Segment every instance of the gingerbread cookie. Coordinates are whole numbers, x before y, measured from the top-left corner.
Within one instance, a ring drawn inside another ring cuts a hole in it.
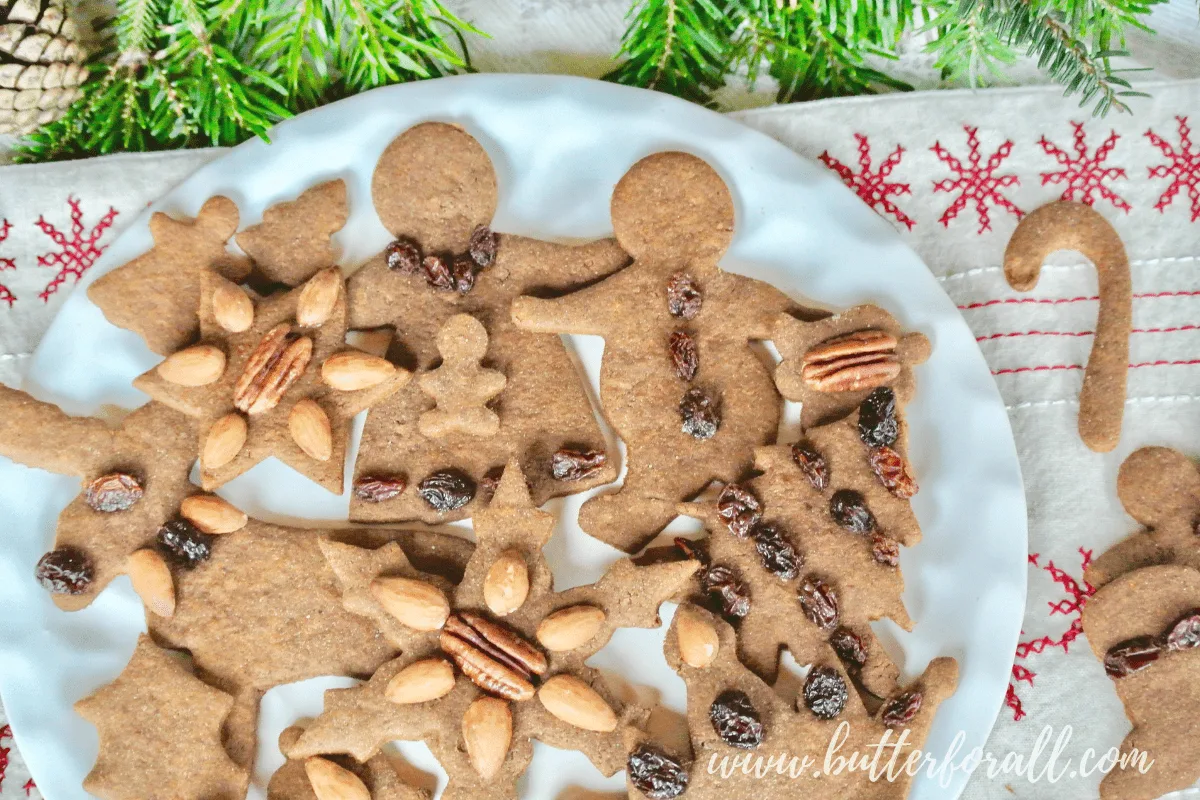
[[[341,274],[335,266],[322,271],[298,288],[254,302],[241,288],[213,273],[205,274],[200,308],[201,342],[171,354],[155,368],[136,379],[134,385],[161,402],[200,420],[199,449],[202,485],[211,491],[272,455],[330,491],[341,494],[351,417],[399,389],[411,376],[384,359],[346,347],[346,305]]]
[[[843,670],[834,661],[818,661],[810,667],[802,689],[789,702],[738,661],[736,636],[731,626],[701,609],[686,604],[678,610],[664,647],[666,658],[686,684],[691,754],[672,753],[636,733],[630,736],[627,778],[630,798],[669,798],[679,796],[694,800],[748,797],[775,800],[808,796],[876,800],[900,800],[907,795],[912,776],[902,769],[909,754],[923,745],[939,704],[955,690],[958,669],[952,658],[935,658],[917,681],[887,698],[872,715],[856,697]],[[875,781],[868,770],[848,769],[836,774],[822,774],[822,759],[843,723],[849,723],[838,755],[870,754],[872,746],[884,740],[891,746],[907,731],[905,745],[881,752]],[[807,755],[816,762],[801,768],[801,760]],[[754,766],[761,756],[762,766],[758,775]],[[743,770],[739,765],[748,757],[750,766]]]
[[[487,346],[480,366],[505,376],[504,389],[487,406],[497,419],[481,431],[439,430],[443,435],[424,435],[420,420],[437,406],[415,381],[372,410],[365,425],[355,471],[356,491],[350,507],[352,520],[378,522],[415,519],[436,523],[468,517],[485,505],[496,477],[511,457],[520,459],[536,504],[610,481],[617,475],[580,374],[558,337],[518,331],[509,318],[511,300],[527,292],[551,297],[616,271],[629,259],[611,239],[572,247],[491,231],[489,226],[497,204],[496,176],[487,153],[468,133],[453,125],[426,122],[405,132],[386,148],[373,174],[372,196],[379,218],[397,240],[349,278],[351,326],[357,329],[392,327],[397,335],[390,358],[415,371],[427,371],[439,365],[438,334],[456,314],[473,316],[486,330]]]
[[[148,223],[155,243],[146,253],[98,278],[88,289],[88,296],[113,324],[137,333],[152,351],[165,355],[191,343],[195,336],[202,275],[212,270],[236,282],[245,278],[251,270],[250,260],[226,251],[226,244],[237,228],[239,215],[236,205],[228,198],[217,196],[206,201],[195,220],[177,220],[157,211]]]
[[[1090,647],[1103,664],[1134,728],[1120,745],[1121,754],[1144,753],[1141,768],[1135,760],[1106,774],[1100,785],[1100,800],[1148,800],[1192,786],[1200,777],[1200,767],[1195,740],[1196,719],[1200,717],[1200,694],[1195,689],[1200,676],[1200,570],[1175,564],[1147,567],[1125,573],[1099,589],[1082,610],[1082,625]]]
[[[831,422],[856,408],[873,389],[886,386],[895,393],[896,400],[902,407],[910,401],[915,391],[913,367],[926,361],[930,352],[929,340],[921,333],[906,333],[890,314],[875,305],[861,305],[816,321],[804,322],[788,315],[780,315],[776,321],[772,338],[782,358],[776,372],[776,386],[786,399],[802,403],[801,422],[803,427]]]
[[[507,381],[502,372],[479,367],[487,351],[488,341],[486,328],[470,315],[457,315],[450,318],[439,332],[437,342],[443,360],[441,365],[421,375],[419,381],[420,390],[436,403],[436,407],[422,414],[418,420],[418,429],[423,436],[432,439],[441,439],[456,434],[486,438],[496,434],[500,426],[499,416],[486,405],[504,390]]]
[[[551,571],[540,551],[554,530],[554,517],[534,507],[521,469],[515,459],[506,469],[491,503],[473,518],[478,543],[460,583],[450,591],[404,562],[398,552],[352,554],[329,542],[325,546],[343,583],[347,608],[377,620],[386,615],[393,617],[393,635],[404,644],[405,654],[380,668],[368,682],[352,689],[327,691],[325,709],[287,753],[292,758],[345,752],[361,762],[373,756],[382,744],[392,739],[425,740],[451,778],[444,798],[464,798],[482,793],[495,798],[515,798],[516,783],[531,758],[533,738],[556,747],[580,750],[606,775],[620,770],[626,761],[621,729],[641,723],[646,713],[620,702],[586,661],[621,627],[652,627],[659,624],[657,607],[686,583],[698,565],[692,562],[638,568],[627,561],[618,562],[597,584],[554,593]],[[337,565],[357,564],[353,572]]]
[[[296,286],[306,281],[319,271],[337,263],[338,254],[332,244],[332,235],[344,227],[349,217],[345,181],[335,180],[320,184],[304,192],[294,201],[278,203],[265,211],[262,222],[235,235],[238,246],[251,257],[260,276],[270,282]]]
[[[618,242],[635,258],[630,266],[594,285],[557,299],[521,297],[512,304],[512,319],[520,328],[540,333],[592,334],[606,337],[600,385],[605,415],[626,444],[628,464],[624,484],[618,491],[589,499],[580,513],[579,523],[586,532],[626,551],[637,551],[675,516],[675,504],[696,494],[712,480],[736,481],[749,466],[753,448],[774,440],[782,407],[767,367],[749,344],[769,337],[777,314],[796,306],[787,296],[767,284],[722,270],[717,263],[733,237],[734,209],[729,191],[715,171],[696,156],[670,152],[652,155],[636,163],[617,185],[612,198],[612,220]]]
[[[360,764],[352,759],[343,757],[311,757],[307,759],[290,759],[273,774],[267,786],[267,800],[428,800],[430,793],[408,784],[397,774],[395,767],[386,755],[379,754]],[[303,727],[293,726],[282,731],[278,741],[281,752],[287,753],[303,733]]]

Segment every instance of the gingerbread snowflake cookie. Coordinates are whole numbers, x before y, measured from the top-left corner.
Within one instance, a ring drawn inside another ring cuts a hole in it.
[[[753,448],[774,440],[782,406],[767,368],[749,343],[769,338],[777,315],[796,306],[787,296],[767,284],[722,270],[717,264],[733,237],[734,206],[728,189],[712,167],[694,156],[669,152],[652,155],[635,164],[617,185],[612,198],[612,220],[618,242],[635,258],[630,266],[594,285],[557,299],[523,297],[513,302],[512,317],[520,328],[541,333],[591,334],[606,337],[599,389],[606,416],[626,444],[628,463],[624,484],[619,491],[594,497],[583,506],[579,523],[586,532],[626,551],[637,551],[675,516],[675,504],[694,495],[712,480],[734,481],[749,467]]]

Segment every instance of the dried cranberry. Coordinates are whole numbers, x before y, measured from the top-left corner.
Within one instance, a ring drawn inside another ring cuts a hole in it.
[[[571,482],[583,480],[594,475],[602,469],[606,463],[606,455],[603,451],[589,450],[578,450],[570,448],[561,448],[552,455],[551,462],[551,471],[554,478],[558,480]]]
[[[200,531],[185,519],[180,518],[167,521],[157,532],[157,541],[160,547],[180,566],[191,569],[208,559],[211,555],[213,541],[216,537]]]
[[[482,225],[475,228],[470,238],[468,248],[469,256],[479,268],[487,268],[494,263],[498,248],[498,236],[487,226]]]
[[[682,431],[687,434],[697,439],[705,440],[714,437],[721,423],[718,405],[709,395],[699,388],[692,388],[685,393],[680,401],[678,410],[682,421]]]
[[[809,620],[823,630],[832,630],[837,627],[839,620],[839,612],[837,595],[833,588],[820,579],[809,577],[801,586],[798,593],[798,598],[802,609]]]
[[[802,693],[804,705],[816,716],[821,719],[833,719],[843,711],[849,697],[847,685],[841,674],[835,668],[815,666],[810,671],[805,682]]]
[[[674,546],[679,549],[686,559],[698,561],[705,570],[711,565],[711,560],[703,543],[688,540],[681,537],[676,537],[673,541]]]
[[[408,275],[415,274],[421,270],[422,262],[422,254],[419,245],[411,239],[405,238],[399,238],[389,244],[385,250],[385,257],[387,266],[390,270]]]
[[[764,737],[764,729],[759,715],[749,698],[743,691],[730,689],[719,694],[710,706],[710,720],[717,734],[728,745],[744,749],[754,749],[760,745]]]
[[[405,476],[362,476],[354,482],[353,493],[356,498],[365,502],[378,503],[392,499],[400,495],[408,485]]]
[[[901,499],[909,499],[918,492],[918,486],[910,471],[907,461],[895,450],[887,445],[871,449],[868,459],[870,467],[884,487],[894,496]]]
[[[835,492],[831,498],[829,506],[831,516],[840,527],[853,532],[863,534],[873,531],[876,525],[875,518],[868,508],[862,495],[855,491],[846,489]]]
[[[899,560],[899,545],[897,541],[881,534],[875,534],[872,538],[872,556],[876,562],[888,566],[894,567],[898,566]]]
[[[698,356],[697,347],[694,339],[687,331],[677,330],[671,333],[668,343],[668,352],[677,376],[684,381],[691,381],[695,376],[698,369]]]
[[[702,580],[702,587],[707,594],[717,597],[721,604],[721,613],[728,618],[739,619],[745,617],[751,610],[751,599],[747,587],[739,581],[739,576],[734,569],[725,565],[714,565],[707,569]]]
[[[454,258],[451,274],[455,290],[462,295],[466,295],[474,288],[476,277],[477,266],[470,256],[460,255]]]
[[[80,549],[69,545],[64,545],[48,552],[39,559],[35,568],[35,576],[44,589],[55,594],[77,595],[86,592],[94,579],[94,568],[88,555]]]
[[[418,484],[418,493],[427,504],[438,512],[446,512],[456,510],[466,505],[474,496],[476,487],[474,481],[462,471],[453,468],[434,472]]]
[[[1200,609],[1193,609],[1176,621],[1166,635],[1165,639],[1167,649],[1174,651],[1190,649],[1200,647]]]
[[[446,259],[438,255],[429,255],[422,260],[422,269],[427,283],[436,288],[446,290],[451,290],[455,288],[455,282],[451,265]]]
[[[830,471],[825,459],[810,443],[801,441],[793,444],[791,448],[791,455],[793,460],[808,479],[814,488],[822,492],[829,486]]]
[[[669,278],[666,289],[668,310],[672,316],[688,320],[694,319],[700,312],[703,300],[702,294],[694,279],[685,272],[677,272]]]
[[[1145,668],[1158,659],[1161,654],[1161,645],[1155,637],[1141,636],[1118,643],[1109,649],[1104,660],[1104,665],[1108,675],[1115,678],[1124,677]]]
[[[791,580],[797,576],[804,560],[781,529],[775,523],[761,523],[753,529],[752,536],[763,567],[772,574],[784,580]]]
[[[881,712],[881,719],[885,726],[892,728],[908,725],[920,710],[923,700],[922,692],[914,690],[900,695],[887,701],[884,705]]]
[[[895,411],[895,395],[892,389],[885,387],[880,387],[873,390],[860,404],[858,427],[861,440],[870,447],[891,447],[896,441],[899,434],[899,424]]]
[[[88,484],[85,495],[85,503],[95,511],[106,513],[118,512],[128,510],[143,497],[143,489],[139,481],[131,475],[121,472],[115,472],[98,477]]]
[[[627,761],[627,775],[633,786],[650,800],[670,800],[684,793],[688,784],[688,774],[680,762],[671,756],[650,745],[641,743],[629,755]]]
[[[861,638],[849,629],[840,627],[831,634],[829,641],[834,650],[842,661],[854,668],[860,669],[865,665],[868,656],[866,648]]]
[[[757,497],[748,489],[738,484],[731,483],[724,487],[717,500],[717,514],[734,536],[740,539],[746,538],[761,518],[762,507]]]

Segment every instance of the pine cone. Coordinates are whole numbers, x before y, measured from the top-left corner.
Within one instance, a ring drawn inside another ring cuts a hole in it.
[[[78,31],[62,0],[0,0],[0,134],[26,134],[40,126],[58,119],[80,94],[79,87],[88,73],[83,65],[87,54],[77,40]]]

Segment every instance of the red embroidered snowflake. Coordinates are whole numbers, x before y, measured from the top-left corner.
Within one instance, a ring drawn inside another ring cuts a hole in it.
[[[904,148],[900,145],[873,171],[871,167],[870,145],[866,135],[856,133],[854,136],[858,144],[858,163],[860,170],[857,174],[851,168],[830,155],[827,150],[818,157],[825,165],[837,173],[845,185],[851,189],[872,208],[894,216],[897,220],[911,230],[916,223],[888,198],[894,196],[911,194],[910,184],[886,181],[892,171],[901,161]]]
[[[10,308],[17,298],[12,293],[6,285],[0,283],[0,302],[6,302]],[[0,219],[0,243],[6,240],[12,227],[7,219]],[[16,269],[15,260],[8,258],[0,258],[0,271]]]
[[[995,174],[1001,163],[1012,153],[1013,141],[1007,140],[981,165],[980,144],[976,127],[964,126],[969,150],[966,165],[937,142],[931,149],[956,177],[934,183],[934,191],[949,192],[959,191],[959,194],[938,220],[946,227],[964,209],[973,202],[981,226],[976,233],[981,234],[991,229],[991,221],[988,204],[1005,209],[1020,219],[1025,214],[999,190],[1019,185],[1019,178],[1014,174],[1000,175]]]
[[[1033,654],[1039,654],[1049,649],[1061,647],[1064,653],[1069,652],[1069,647],[1082,633],[1082,621],[1081,612],[1088,599],[1095,593],[1096,589],[1085,581],[1081,583],[1051,562],[1041,568],[1050,575],[1052,580],[1062,586],[1067,599],[1049,603],[1049,616],[1062,615],[1073,617],[1069,627],[1058,637],[1044,636],[1027,641],[1019,642],[1015,654],[1016,660],[1026,659]],[[1011,681],[1006,692],[1005,703],[1013,712],[1013,721],[1020,721],[1026,714],[1016,689],[1016,683],[1024,682],[1032,686],[1037,673],[1022,665],[1014,662]],[[1093,551],[1081,547],[1078,552],[1081,556],[1081,573],[1091,564]],[[1028,558],[1030,566],[1038,566],[1039,554],[1030,554]]]
[[[1056,172],[1041,172],[1042,185],[1054,184],[1066,186],[1059,199],[1067,201],[1077,201],[1093,207],[1098,198],[1109,201],[1113,206],[1127,213],[1131,210],[1130,204],[1123,198],[1104,185],[1105,181],[1127,177],[1124,168],[1103,166],[1120,138],[1114,129],[1091,156],[1088,155],[1084,123],[1072,122],[1074,129],[1074,152],[1073,156],[1042,136],[1038,142],[1045,153],[1055,159],[1062,169]]]
[[[23,786],[23,788],[27,797],[31,797],[32,790],[36,788],[35,782],[29,778]]]
[[[1194,150],[1186,117],[1178,116],[1177,120],[1180,140],[1178,153],[1170,143],[1150,130],[1145,134],[1171,163],[1149,168],[1149,176],[1173,179],[1153,207],[1162,213],[1174,200],[1175,196],[1186,189],[1191,202],[1191,222],[1200,221],[1200,149]]]
[[[36,223],[37,227],[52,240],[59,249],[38,257],[37,264],[43,267],[55,267],[59,271],[38,296],[46,302],[70,276],[77,282],[103,252],[106,247],[96,244],[111,226],[118,212],[112,207],[90,231],[85,234],[80,201],[73,197],[68,197],[71,221],[70,238],[40,215]]]
[[[9,755],[12,748],[0,747],[0,789],[2,789],[4,780],[9,762]],[[0,743],[5,739],[11,739],[11,729],[9,725],[4,725],[0,730]]]

